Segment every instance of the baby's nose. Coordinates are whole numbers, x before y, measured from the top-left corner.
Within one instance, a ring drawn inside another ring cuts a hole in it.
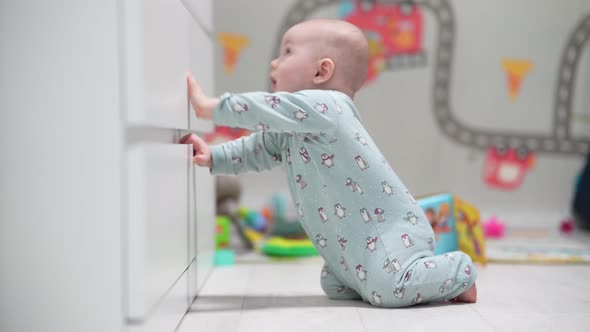
[[[274,69],[276,68],[277,64],[277,59],[273,59],[275,60],[272,60],[270,66],[271,64],[271,69],[275,70]]]

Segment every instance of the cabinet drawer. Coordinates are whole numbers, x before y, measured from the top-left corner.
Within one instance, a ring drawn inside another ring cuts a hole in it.
[[[128,228],[127,232],[128,242],[128,288],[129,295],[128,311],[130,319],[143,319],[186,269],[189,263],[188,237],[189,207],[188,197],[189,185],[189,170],[192,151],[190,145],[170,144],[154,144],[131,145],[127,151],[127,198]]]
[[[187,297],[187,289],[188,281],[190,276],[187,269],[182,275],[172,286],[148,317],[142,320],[132,321],[128,327],[127,332],[160,332],[175,331],[185,314],[192,304],[193,298]]]
[[[125,87],[127,91],[127,120],[129,124],[180,129],[189,129],[189,119],[186,89],[186,72],[191,69],[209,68],[213,66],[212,45],[205,33],[196,23],[180,0],[125,0],[124,5],[123,27],[124,33],[123,53],[124,59]],[[208,90],[212,84],[212,75],[205,71],[201,75]],[[198,59],[192,59],[196,47],[199,51]],[[200,64],[195,66],[195,62]]]
[[[189,256],[191,260],[195,259],[191,271],[191,275],[189,283],[189,296],[194,297],[203,285],[213,266],[215,247],[215,197],[214,178],[208,169],[203,167],[193,166],[191,186],[191,217],[192,221],[190,224],[190,251]]]

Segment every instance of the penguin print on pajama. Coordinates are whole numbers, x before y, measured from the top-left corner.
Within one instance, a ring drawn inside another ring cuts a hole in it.
[[[401,237],[402,240],[405,247],[408,248],[414,246],[414,242],[410,237],[408,234],[403,234]]]
[[[361,216],[363,221],[366,223],[367,223],[373,220],[373,219],[370,214],[366,208],[362,208],[360,211]]]
[[[441,294],[447,292],[452,285],[453,284],[453,280],[451,279],[446,279],[441,286],[439,290]]]
[[[280,103],[280,98],[276,96],[272,95],[269,95],[265,97],[265,102],[270,105],[275,110]]]
[[[437,267],[436,262],[432,261],[426,261],[425,260],[424,265],[427,269],[436,269]]]
[[[296,120],[302,121],[308,118],[309,116],[310,115],[306,112],[300,109],[295,112],[294,111],[294,116]]]
[[[269,125],[262,122],[260,122],[255,126],[255,130],[258,131],[266,131],[270,129],[270,127]]]
[[[282,161],[282,156],[279,154],[274,154],[272,157],[272,158],[275,163],[280,164]]]
[[[415,305],[423,302],[424,299],[423,298],[420,292],[418,292],[415,298],[412,299],[412,304]]]
[[[334,156],[335,155],[329,155],[326,153],[321,154],[322,164],[328,168],[330,168],[334,166],[334,160],[333,162]]]
[[[429,237],[427,241],[429,248],[429,250],[433,251],[435,250],[434,239],[431,237]]]
[[[322,222],[322,223],[326,223],[328,221],[328,217],[323,207],[319,207],[318,210],[319,215]]]
[[[315,110],[320,113],[323,114],[328,110],[328,106],[325,104],[323,103],[319,104],[319,103],[314,106]]]
[[[350,177],[346,179],[345,185],[350,188],[353,192],[358,192],[362,195],[364,192],[361,186],[356,182],[351,179]]]
[[[337,241],[343,251],[344,249],[345,251],[346,247],[347,240],[339,235],[337,237]]]
[[[367,237],[366,241],[367,245],[366,247],[370,252],[374,252],[377,248],[377,245],[378,237],[373,237],[375,238],[369,237]]]
[[[357,155],[355,158],[355,160],[359,168],[364,171],[365,170],[369,168],[369,166],[365,161],[360,155]]]
[[[233,107],[233,112],[234,112],[241,115],[244,112],[248,111],[248,106],[247,104],[243,104],[237,101]]]
[[[339,262],[344,270],[344,271],[348,271],[349,269],[349,267],[344,257],[342,256],[340,256]]]
[[[398,288],[394,288],[396,289],[393,291],[394,296],[399,299],[403,299],[404,297],[405,289],[402,287]]]
[[[380,305],[379,306],[383,304],[382,300],[382,296],[380,295],[375,291],[374,290],[371,294],[373,299],[373,301],[376,305]]]
[[[300,203],[296,203],[297,210],[299,218],[302,219],[304,218],[304,213],[302,207],[301,208]]]
[[[413,225],[416,225],[418,222],[418,218],[414,213],[410,211],[411,212],[407,212],[407,217],[406,217],[403,219],[409,222]]]
[[[294,213],[326,265],[318,270],[322,287],[330,298],[347,299],[362,299],[379,307],[401,307],[432,301],[445,301],[456,297],[474,284],[478,272],[469,257],[459,251],[434,257],[435,236],[428,220],[414,198],[393,170],[363,126],[354,105],[348,96],[335,91],[306,90],[295,93],[256,93],[221,97],[214,118],[215,124],[257,131],[231,142],[211,146],[212,174],[238,174],[254,170],[264,171],[279,166],[285,171],[295,208]]]
[[[232,164],[235,165],[242,164],[242,162],[243,162],[241,157],[239,156],[235,156],[233,157],[232,158]]]
[[[301,149],[300,147],[299,153],[301,157],[305,164],[309,163],[311,160],[311,159],[308,152],[306,148],[302,147]]]
[[[377,218],[377,222],[379,222],[380,223],[385,221],[385,219],[384,215],[385,211],[381,208],[377,208],[374,210],[374,214],[375,214]]]
[[[303,179],[302,175],[301,174],[297,174],[295,178],[296,183],[299,185],[300,189],[302,189],[306,188],[307,184]]]
[[[357,265],[355,269],[356,269],[358,279],[361,281],[366,281],[367,277],[367,271],[363,269],[362,265],[358,264],[360,265]]]
[[[408,282],[410,279],[412,275],[412,270],[408,270],[405,275],[404,278],[404,282]]]
[[[341,205],[343,204],[338,203],[334,205],[335,213],[336,217],[341,220],[346,217],[346,208]]]
[[[365,141],[365,137],[364,139],[361,134],[357,132],[355,135],[355,138],[361,145],[366,146],[368,145],[366,139]]]
[[[383,189],[383,193],[387,194],[389,196],[393,195],[393,188],[385,181],[382,182]]]
[[[327,246],[327,239],[321,234],[317,234],[316,237],[316,243],[322,248],[328,247]]]

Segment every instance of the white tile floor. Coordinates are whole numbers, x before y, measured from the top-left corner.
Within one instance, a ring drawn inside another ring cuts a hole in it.
[[[486,267],[479,267],[478,288],[479,301],[475,304],[434,304],[401,309],[390,309],[376,308],[359,301],[333,301],[326,298],[319,285],[319,278],[322,262],[318,259],[308,259],[303,261],[268,263],[255,262],[216,268],[210,277],[200,295],[178,328],[178,332],[217,331],[263,332],[267,331],[288,332],[351,331],[355,332],[372,331],[546,331],[590,331],[590,265],[543,266],[490,264]]]

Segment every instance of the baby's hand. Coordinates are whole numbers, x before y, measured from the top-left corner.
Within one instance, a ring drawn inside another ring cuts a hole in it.
[[[187,73],[188,96],[189,94],[190,101],[195,111],[198,118],[207,119],[213,119],[213,112],[219,101],[217,98],[211,98],[204,94],[200,86],[191,73]]]
[[[188,134],[181,138],[180,143],[183,144],[192,144],[194,153],[193,154],[193,162],[200,166],[212,168],[211,156],[211,152],[209,147],[207,143],[201,138],[194,134]]]

